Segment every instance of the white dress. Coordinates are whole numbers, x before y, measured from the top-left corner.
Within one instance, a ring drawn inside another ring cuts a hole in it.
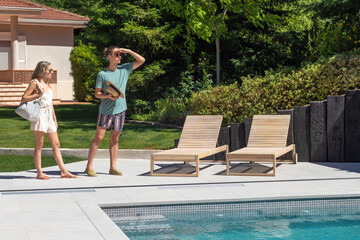
[[[49,89],[45,92],[43,94],[40,99],[40,104],[42,107],[40,111],[40,116],[37,122],[31,122],[31,124],[30,129],[36,131],[41,131],[47,133],[57,132],[57,130],[55,122],[53,117],[52,104],[52,99],[53,95],[52,90],[49,86]],[[34,80],[37,81],[39,80]]]

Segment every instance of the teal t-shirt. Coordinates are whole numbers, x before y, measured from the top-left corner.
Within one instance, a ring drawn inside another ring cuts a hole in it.
[[[96,82],[95,88],[100,88],[105,94],[108,86],[106,81],[109,81],[117,87],[122,91],[125,97],[123,98],[119,97],[116,101],[109,99],[101,99],[101,103],[99,109],[99,113],[103,114],[112,115],[120,113],[127,109],[126,100],[126,96],[125,92],[128,79],[129,76],[132,72],[133,67],[133,63],[127,63],[118,66],[117,70],[113,71],[108,71],[110,70],[105,69],[98,74]]]

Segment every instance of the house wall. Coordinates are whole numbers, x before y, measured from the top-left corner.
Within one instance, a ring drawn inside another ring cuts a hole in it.
[[[71,69],[71,64],[69,59],[71,50],[73,49],[73,28],[46,26],[19,26],[19,35],[25,35],[27,43],[26,52],[27,50],[27,69],[34,69],[39,61],[49,61],[52,65],[53,68],[57,70],[57,84],[53,84],[54,98],[58,98],[62,100],[73,100],[73,79],[70,75]]]
[[[73,49],[73,28],[69,27],[43,26],[19,25],[19,36],[25,36],[25,54],[26,56],[25,63],[20,63],[19,66],[22,69],[34,69],[39,61],[49,61],[52,65],[53,68],[57,70],[57,84],[52,84],[54,94],[54,98],[64,100],[73,100],[73,79],[70,75],[71,69],[71,64],[69,59],[71,50]],[[10,32],[10,25],[0,24],[0,32]]]

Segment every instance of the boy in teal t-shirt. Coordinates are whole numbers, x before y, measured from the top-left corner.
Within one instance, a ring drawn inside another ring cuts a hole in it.
[[[104,49],[104,53],[109,60],[109,66],[98,74],[95,87],[95,97],[101,99],[97,122],[97,128],[95,136],[91,144],[89,149],[87,166],[84,172],[89,176],[97,176],[96,172],[93,169],[93,160],[99,145],[105,135],[107,129],[111,127],[110,140],[110,165],[109,174],[116,175],[122,175],[122,173],[116,169],[116,162],[118,150],[118,140],[122,130],[125,118],[125,111],[127,108],[125,91],[129,75],[137,68],[145,62],[145,58],[138,54],[128,49],[113,46]],[[114,96],[107,91],[108,86],[107,81],[111,82],[114,85],[124,94],[124,98],[118,96]],[[126,54],[128,53],[135,58],[135,62],[120,65],[122,54]]]
[[[110,70],[105,69],[98,74],[96,82],[95,88],[98,88],[102,90],[102,92],[107,93],[108,86],[106,82],[108,81],[115,85],[121,92],[125,94],[126,87],[129,75],[132,73],[133,67],[133,63],[127,63],[117,67],[117,70],[113,71],[108,71]],[[101,105],[100,103],[99,113],[106,114],[115,114],[123,112],[127,109],[126,100],[126,95],[125,98],[118,98],[116,101],[106,98],[101,99]]]

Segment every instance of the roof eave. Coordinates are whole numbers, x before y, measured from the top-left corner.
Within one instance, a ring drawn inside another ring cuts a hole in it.
[[[53,26],[79,28],[85,28],[88,22],[89,21],[83,21],[65,20],[61,20],[41,19],[31,19],[25,18],[23,19],[19,19],[19,25],[34,25],[49,26]]]
[[[46,8],[32,8],[16,7],[12,7],[0,6],[0,14],[5,14],[12,15],[17,16],[15,15],[22,16],[34,16],[39,15],[43,12],[46,11]]]

